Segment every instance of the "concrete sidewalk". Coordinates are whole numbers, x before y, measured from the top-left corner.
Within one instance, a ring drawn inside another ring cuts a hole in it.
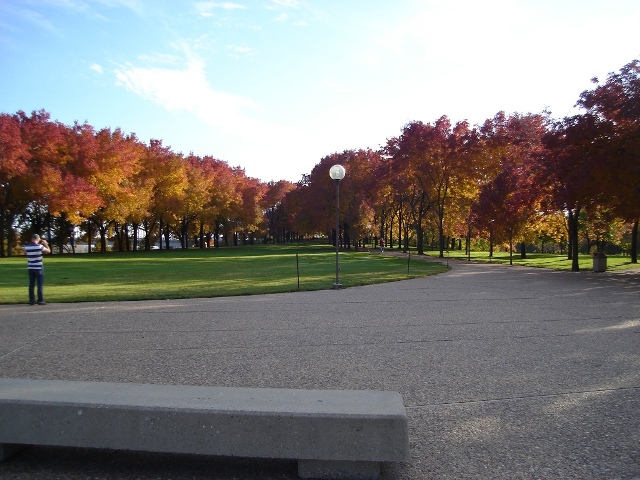
[[[577,273],[451,261],[452,271],[433,277],[350,289],[245,297],[139,302],[0,306],[0,377],[223,386],[393,390],[401,392],[409,415],[412,462],[385,468],[383,479],[516,478],[640,479],[640,272]],[[297,478],[295,462],[270,461],[33,447],[0,464],[0,479],[282,479]]]

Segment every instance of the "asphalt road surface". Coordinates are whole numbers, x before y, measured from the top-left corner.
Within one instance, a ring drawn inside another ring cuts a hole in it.
[[[409,417],[411,463],[383,465],[383,480],[487,478],[522,479],[640,479],[640,272],[561,272],[514,266],[452,262],[450,271],[441,275],[386,284],[327,291],[221,298],[110,303],[50,304],[44,306],[0,305],[0,377],[275,388],[392,390],[402,393]],[[0,479],[297,479],[296,462],[31,446],[0,464]]]

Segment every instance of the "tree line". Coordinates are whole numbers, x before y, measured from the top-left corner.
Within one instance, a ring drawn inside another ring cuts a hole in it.
[[[179,240],[182,248],[265,242],[288,242],[323,234],[347,247],[382,238],[405,249],[412,243],[421,255],[428,244],[439,247],[440,255],[449,247],[471,249],[472,242],[486,241],[490,252],[497,245],[506,245],[511,252],[534,241],[565,243],[574,270],[578,269],[579,247],[602,251],[607,243],[619,243],[624,233],[630,236],[631,261],[637,263],[638,221],[640,214],[640,61],[634,60],[601,82],[593,78],[594,88],[583,92],[576,103],[582,113],[557,120],[548,113],[499,113],[479,125],[450,121],[445,115],[432,122],[412,121],[403,127],[400,136],[389,138],[381,150],[357,149],[327,155],[296,184],[284,181],[266,183],[246,175],[244,170],[210,156],[176,153],[156,139],[145,144],[134,135],[106,128],[99,131],[87,123],[67,126],[53,120],[46,111],[0,115],[0,255],[8,255],[34,231],[45,232],[62,253],[65,244],[73,246],[78,233],[90,245],[97,241],[100,251],[106,251],[108,240],[119,250],[151,249],[156,244],[168,249],[170,240]],[[335,164],[344,165],[347,175],[340,183],[340,232],[335,232],[335,187],[328,170]]]

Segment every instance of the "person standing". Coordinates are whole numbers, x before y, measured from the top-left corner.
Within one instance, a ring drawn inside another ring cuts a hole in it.
[[[45,305],[43,291],[44,281],[43,258],[43,253],[50,254],[50,249],[46,241],[37,234],[31,236],[31,242],[24,247],[27,258],[29,279],[29,304],[33,306],[36,302],[36,297],[34,293],[34,289],[37,283],[37,303],[40,305]]]

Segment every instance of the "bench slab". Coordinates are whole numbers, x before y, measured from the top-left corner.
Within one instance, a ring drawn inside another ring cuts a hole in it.
[[[226,456],[291,459],[298,460],[299,475],[304,478],[378,478],[381,463],[409,461],[408,422],[401,395],[394,391],[317,390],[215,387],[14,379],[0,379],[0,460],[14,451],[17,445],[47,445]]]

